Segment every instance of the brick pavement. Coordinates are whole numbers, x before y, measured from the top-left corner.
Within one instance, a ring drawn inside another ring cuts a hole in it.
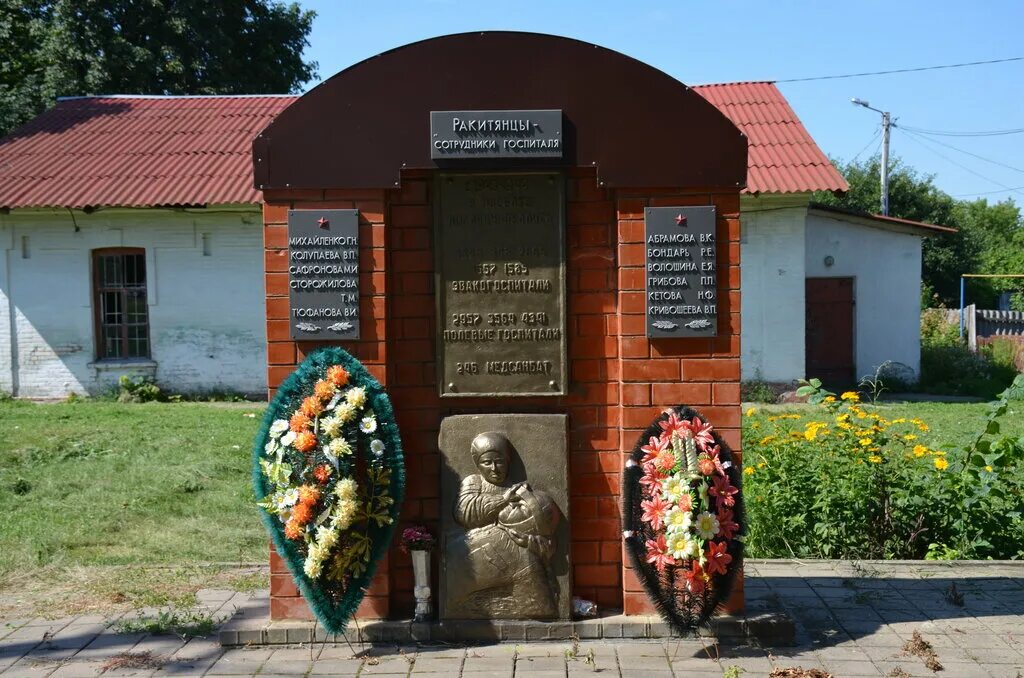
[[[117,633],[116,617],[83,616],[57,620],[6,620],[0,624],[0,678],[83,678],[102,674],[103,663],[122,652],[150,652],[164,662],[160,668],[108,670],[105,676],[167,677],[430,676],[565,678],[584,675],[652,678],[690,676],[721,676],[728,667],[743,669],[742,678],[768,676],[775,667],[822,668],[838,677],[885,676],[900,668],[909,676],[935,676],[919,658],[903,655],[900,648],[916,629],[933,646],[948,678],[1024,678],[1024,563],[879,563],[748,561],[747,597],[752,610],[787,610],[798,622],[798,644],[794,647],[776,648],[747,645],[716,646],[712,639],[635,640],[580,642],[574,653],[570,643],[520,643],[463,647],[436,645],[415,647],[326,645],[224,649],[211,639]],[[200,594],[201,607],[222,618],[265,605],[265,593],[257,596],[207,591]],[[953,605],[948,594],[952,584],[964,597],[964,606]]]

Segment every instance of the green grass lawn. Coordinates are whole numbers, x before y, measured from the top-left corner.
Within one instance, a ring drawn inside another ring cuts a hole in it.
[[[198,588],[209,586],[249,588],[265,585],[265,574],[209,563],[266,563],[267,539],[252,501],[249,469],[251,444],[264,409],[260,404],[174,403],[129,404],[88,400],[62,404],[36,404],[18,401],[0,401],[0,615],[100,611],[173,603],[187,605]],[[881,404],[888,417],[920,417],[932,426],[935,441],[962,445],[983,424],[985,404]],[[1024,434],[1024,419],[1016,411],[1002,420],[1007,432]],[[768,406],[773,410],[793,410],[816,416],[811,406]],[[61,607],[52,605],[56,593],[66,601]]]

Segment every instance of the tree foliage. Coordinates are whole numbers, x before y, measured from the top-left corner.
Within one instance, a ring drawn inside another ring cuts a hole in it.
[[[992,204],[987,199],[958,200],[937,188],[932,175],[923,175],[896,159],[889,167],[889,212],[891,216],[957,228],[957,233],[925,238],[923,244],[922,280],[925,305],[959,305],[959,278],[964,273],[1024,273],[1024,225],[1019,208],[1011,198]],[[877,156],[867,160],[836,164],[851,186],[849,192],[840,197],[828,192],[818,192],[813,196],[816,202],[864,212],[877,213],[880,205],[880,161]],[[1014,291],[1014,306],[1024,303],[1024,283],[1010,279],[992,280],[970,281],[968,302],[976,302],[982,307],[994,308],[999,292]]]
[[[273,0],[9,0],[0,0],[0,135],[5,133],[52,105],[57,97],[96,94],[250,94],[295,92],[316,75],[317,64],[302,58],[315,13],[301,10],[297,3],[286,4]]]

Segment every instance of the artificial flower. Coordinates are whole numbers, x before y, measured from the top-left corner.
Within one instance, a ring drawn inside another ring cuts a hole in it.
[[[264,448],[265,454],[269,456],[273,455],[280,449],[280,444],[278,440],[271,438],[266,444]]]
[[[286,538],[290,540],[298,540],[303,536],[304,532],[303,526],[294,520],[294,516],[285,524],[284,533]]]
[[[299,490],[296,488],[291,488],[282,495],[278,504],[279,507],[289,507],[295,505],[299,500]]]
[[[299,412],[296,413],[290,418],[289,425],[291,431],[297,434],[310,428],[312,421],[308,416],[303,413]]]
[[[642,446],[641,449],[645,454],[640,463],[645,464],[655,461],[659,456],[661,452],[669,448],[670,441],[659,437],[651,436],[647,445]]]
[[[312,485],[303,485],[298,488],[299,494],[299,503],[311,506],[316,504],[321,499],[321,492],[319,488]]]
[[[685,532],[675,532],[668,535],[667,546],[668,551],[674,559],[685,559],[693,556],[696,552],[696,543],[691,539],[689,534]]]
[[[643,512],[641,520],[650,524],[653,530],[660,530],[667,511],[672,507],[671,503],[664,500],[660,494],[655,494],[651,500],[645,500],[641,502],[641,508]]]
[[[326,378],[336,386],[339,387],[346,385],[349,379],[349,373],[341,365],[336,365],[329,367],[326,373]]]
[[[318,397],[314,396],[309,396],[302,401],[300,408],[301,412],[311,419],[318,416],[324,412],[324,405]]]
[[[362,408],[366,402],[366,390],[361,387],[353,387],[346,392],[346,399],[348,404],[357,409]]]
[[[675,474],[662,481],[662,493],[669,501],[674,503],[679,501],[682,495],[688,493],[689,486],[688,483],[681,474]]]
[[[727,477],[715,476],[713,478],[714,486],[707,489],[707,494],[716,498],[721,505],[732,507],[735,504],[735,496],[738,492],[737,488],[731,485]]]
[[[726,552],[727,544],[724,542],[709,542],[706,554],[706,563],[705,567],[709,575],[720,574],[726,574],[728,564],[732,562],[732,556]]]
[[[377,429],[377,419],[373,416],[365,416],[360,422],[359,427],[361,432],[368,435],[374,433]]]
[[[309,504],[303,503],[298,503],[293,507],[291,516],[289,522],[297,524],[301,526],[306,524],[312,520],[314,516],[313,508]]]
[[[358,412],[357,408],[350,404],[350,403],[346,401],[344,402],[340,402],[335,409],[335,416],[344,423],[348,423],[356,418]]]
[[[703,593],[706,587],[707,579],[705,574],[698,560],[693,560],[691,564],[691,569],[683,571],[689,592],[696,595]]]
[[[716,472],[716,465],[714,460],[708,455],[706,453],[699,455],[697,465],[698,471],[705,476],[709,476]]]
[[[675,505],[665,516],[665,523],[666,529],[669,533],[687,531],[690,527],[692,523],[692,515],[690,511],[684,510]]]
[[[697,517],[695,528],[698,535],[705,540],[709,540],[715,537],[720,531],[720,526],[718,518],[713,514],[706,512],[702,512]]]
[[[304,431],[297,434],[293,445],[295,449],[301,452],[308,452],[314,449],[317,444],[317,437],[310,431]]]
[[[314,385],[314,395],[321,400],[328,400],[333,397],[336,391],[336,385],[330,381],[320,380]]]
[[[350,500],[355,498],[358,487],[357,483],[352,478],[344,478],[339,480],[335,488],[335,493],[340,500]]]
[[[343,426],[343,422],[337,415],[323,418],[320,422],[320,431],[325,435],[332,438],[336,438],[341,434]]]
[[[735,522],[733,511],[725,507],[718,509],[718,519],[720,530],[720,535],[726,539],[732,539],[740,528],[739,524]]]
[[[652,496],[662,491],[662,483],[666,476],[652,464],[644,464],[644,473],[639,482],[641,486],[648,494]]]
[[[661,534],[654,540],[646,540],[647,558],[647,562],[653,564],[659,572],[663,572],[666,566],[674,565],[675,561],[672,556],[668,553],[665,534]]]
[[[382,455],[386,448],[384,443],[378,439],[373,439],[370,443],[370,451],[374,456],[378,456]]]
[[[336,458],[348,455],[352,453],[352,448],[348,441],[341,436],[330,441],[326,447],[327,453]]]
[[[693,498],[688,488],[687,490],[679,496],[677,503],[681,510],[688,512],[693,511]]]
[[[314,477],[319,483],[324,484],[328,481],[332,472],[331,467],[325,464],[320,464],[314,469],[313,474]]]
[[[276,439],[281,437],[285,432],[289,430],[289,420],[279,419],[273,422],[269,428],[269,433],[272,438]]]
[[[294,441],[297,435],[295,431],[290,430],[285,434],[281,437],[280,442],[282,446],[286,447],[291,445]]]

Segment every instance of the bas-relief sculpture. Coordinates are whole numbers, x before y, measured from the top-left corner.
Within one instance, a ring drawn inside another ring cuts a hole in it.
[[[474,435],[470,443],[459,450],[456,444],[443,450],[447,457],[457,458],[461,453],[463,473],[444,508],[451,513],[445,532],[442,616],[451,619],[551,619],[567,617],[568,583],[568,532],[563,513],[554,497],[537,484],[547,485],[561,476],[561,493],[565,495],[564,427],[555,446],[561,449],[561,465],[555,460],[555,474],[539,472],[536,479],[530,477],[529,468],[538,464],[524,463],[512,440],[500,431],[485,431]],[[528,456],[552,457],[559,450],[541,449]],[[553,417],[549,415],[510,415],[514,417]],[[459,417],[473,419],[501,417],[502,416]]]

